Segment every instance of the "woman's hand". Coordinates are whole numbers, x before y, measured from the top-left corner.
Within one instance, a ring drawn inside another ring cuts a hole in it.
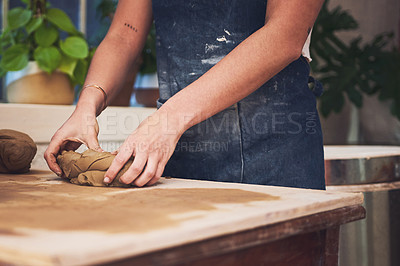
[[[134,1],[124,0],[120,0],[110,28],[105,38],[98,47],[91,62],[85,82],[85,84],[98,84],[103,88],[109,99],[112,99],[118,95],[118,89],[122,87],[128,76],[132,74],[133,70],[134,62],[143,49],[150,28],[152,23],[152,5],[151,0]],[[88,87],[83,90],[80,96],[75,112],[54,135],[45,153],[45,159],[50,169],[57,174],[61,176],[62,172],[56,161],[56,156],[63,150],[76,150],[82,143],[94,150],[101,151],[98,143],[97,136],[99,131],[96,117],[104,107],[104,95],[97,89],[93,87]],[[137,30],[134,31],[126,25],[134,25]]]
[[[89,148],[98,151],[102,151],[99,145],[98,140],[99,127],[97,122],[95,113],[85,110],[77,108],[71,116],[53,136],[49,145],[44,154],[45,159],[50,169],[59,176],[62,176],[62,171],[56,160],[57,155],[63,150],[75,150],[83,144]]]
[[[168,121],[168,114],[160,109],[141,123],[137,129],[128,137],[118,150],[118,152],[110,167],[106,173],[104,183],[111,183],[125,163],[134,155],[133,163],[125,173],[120,177],[120,181],[127,184],[132,183],[140,187],[146,185],[151,185],[157,182],[161,176],[168,161],[172,155],[179,139],[184,130],[179,127],[177,121],[170,116]]]

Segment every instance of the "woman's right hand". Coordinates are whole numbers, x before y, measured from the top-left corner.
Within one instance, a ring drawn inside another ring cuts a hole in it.
[[[98,151],[102,151],[99,145],[98,140],[99,127],[97,122],[95,113],[84,109],[76,109],[70,117],[57,131],[52,138],[50,143],[44,154],[44,157],[50,169],[59,176],[62,176],[62,171],[57,163],[56,158],[63,150],[75,150],[83,144],[89,148]]]

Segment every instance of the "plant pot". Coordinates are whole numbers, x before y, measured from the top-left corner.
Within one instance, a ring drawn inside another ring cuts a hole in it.
[[[146,107],[155,107],[157,106],[156,102],[159,97],[158,81],[157,74],[147,74],[143,75],[139,75],[137,78],[135,85],[135,96],[137,103],[138,103]]]
[[[9,71],[6,76],[7,97],[8,103],[49,104],[63,104],[68,105],[73,103],[74,97],[74,90],[68,76],[62,72],[56,71],[51,74],[45,72],[39,68],[36,62],[31,61],[25,68],[19,71]]]

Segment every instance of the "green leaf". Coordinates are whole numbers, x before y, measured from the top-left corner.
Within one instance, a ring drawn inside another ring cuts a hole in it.
[[[338,92],[339,93],[334,93],[336,94],[335,98],[336,102],[335,100],[333,107],[333,111],[336,113],[340,113],[340,112],[343,108],[345,101],[345,99],[342,93]]]
[[[63,52],[67,55],[74,58],[82,59],[87,57],[89,53],[89,50],[87,42],[82,38],[77,36],[73,36],[65,39],[65,41],[60,41],[60,47]]]
[[[100,14],[100,17],[101,21],[110,16],[110,14],[111,14],[115,13],[116,7],[116,1],[105,0],[107,1],[102,0],[104,1],[99,1],[99,3],[96,8],[96,14]]]
[[[34,58],[37,62],[40,68],[49,73],[50,73],[56,69],[59,65],[61,60],[61,54],[58,49],[54,46],[46,47],[42,47],[40,46],[34,50]]]
[[[47,18],[50,22],[54,24],[62,30],[72,34],[77,34],[78,32],[74,25],[68,16],[65,12],[57,8],[52,8],[47,10]]]
[[[317,99],[321,102],[319,110],[322,116],[324,117],[328,117],[331,112],[331,107],[329,105],[329,101],[324,98],[319,98],[321,99]]]
[[[12,35],[9,28],[8,28],[4,30],[0,36],[0,47],[1,49],[8,46],[12,44]]]
[[[20,7],[18,7],[10,10],[7,17],[8,25],[11,29],[16,29],[28,23],[31,18],[32,14],[33,13],[29,10],[24,9]]]
[[[4,77],[7,72],[5,69],[0,66],[0,77]]]
[[[47,47],[52,45],[58,38],[59,34],[57,29],[53,26],[48,27],[44,24],[42,24],[35,33],[34,36],[34,38],[36,42],[39,46]]]
[[[92,59],[97,49],[97,47],[92,47],[94,48],[91,48],[89,52],[89,56],[90,60]]]
[[[5,38],[3,37],[9,35],[11,30],[8,28],[7,28],[3,30],[0,35],[0,38]]]
[[[60,71],[65,73],[72,77],[74,76],[74,71],[78,62],[78,59],[73,58],[63,55],[65,56],[62,56],[61,62],[58,68]]]
[[[349,87],[348,91],[347,89],[347,94],[349,98],[349,100],[355,104],[358,108],[361,108],[362,106],[363,101],[361,93],[356,89],[353,87]]]
[[[3,68],[8,71],[17,71],[23,69],[28,64],[29,58],[29,49],[27,45],[21,44],[17,44],[4,51],[4,52],[0,63]]]
[[[88,69],[88,62],[85,60],[79,60],[75,69],[74,74],[75,80],[78,84],[82,85],[84,84]]]
[[[21,30],[17,30],[14,35],[14,43],[18,44],[19,43],[27,43],[26,33],[25,33]]]
[[[41,17],[33,17],[25,27],[28,34],[30,34],[41,26],[43,22],[43,18]]]

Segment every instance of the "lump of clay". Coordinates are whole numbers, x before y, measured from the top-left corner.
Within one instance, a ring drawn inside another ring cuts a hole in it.
[[[0,173],[25,173],[29,171],[32,161],[37,151],[36,145],[32,139],[26,134],[18,131],[7,129],[0,129]]]
[[[57,157],[57,161],[64,173],[71,183],[82,185],[97,186],[131,187],[132,185],[119,182],[119,177],[123,175],[132,163],[132,159],[129,160],[120,171],[114,180],[109,184],[103,183],[104,175],[110,166],[115,157],[116,156],[108,152],[99,152],[89,149],[81,154],[73,151],[63,151],[62,154]]]

